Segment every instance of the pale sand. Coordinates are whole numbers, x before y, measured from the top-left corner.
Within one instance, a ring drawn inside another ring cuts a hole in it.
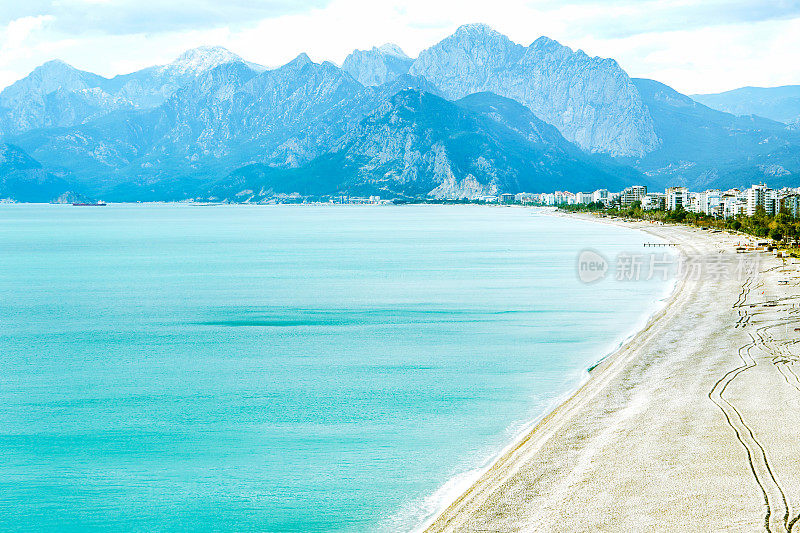
[[[634,338],[598,366],[584,386],[495,462],[473,486],[433,521],[426,531],[765,531],[800,531],[795,522],[800,514],[800,332],[793,329],[800,326],[800,273],[796,259],[782,260],[767,254],[735,254],[734,244],[746,238],[676,226],[658,226],[640,222],[627,224],[679,244],[684,253],[724,254],[758,264],[757,274],[749,276],[707,276],[679,281],[668,303]]]

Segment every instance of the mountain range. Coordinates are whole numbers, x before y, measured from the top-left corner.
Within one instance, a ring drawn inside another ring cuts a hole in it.
[[[746,87],[715,94],[700,94],[691,96],[697,101],[714,109],[737,115],[757,115],[777,121],[791,124],[800,122],[800,84],[776,87]]]
[[[204,47],[188,51],[171,63],[108,79],[56,61],[48,62],[0,93],[0,196],[25,201],[47,201],[68,192],[118,201],[199,199],[259,203],[281,195],[378,194],[387,197],[473,198],[502,192],[619,189],[632,184],[725,187],[767,180],[774,186],[797,183],[800,130],[781,121],[713,109],[654,80],[632,79],[614,60],[592,57],[542,36],[525,48],[485,25],[466,25],[412,59],[393,44],[353,52],[340,67],[329,62],[315,63],[304,53],[281,67],[270,69],[248,62],[221,47]]]

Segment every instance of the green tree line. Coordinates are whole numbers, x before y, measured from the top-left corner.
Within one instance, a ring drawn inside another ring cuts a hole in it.
[[[607,208],[602,203],[595,203],[576,205],[565,204],[558,206],[561,210],[572,212],[587,212],[604,213],[610,216],[614,216],[667,223],[677,223],[710,228],[740,231],[758,237],[768,237],[775,241],[783,243],[792,243],[800,238],[800,219],[793,217],[785,209],[774,216],[767,215],[763,206],[758,206],[753,216],[740,215],[735,217],[725,218],[719,218],[701,213],[696,213],[687,211],[681,207],[675,210],[641,210],[641,202],[635,202],[628,208],[615,207]]]

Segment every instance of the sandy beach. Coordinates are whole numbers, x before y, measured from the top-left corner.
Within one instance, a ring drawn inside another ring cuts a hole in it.
[[[800,331],[795,331],[800,305],[800,272],[797,259],[782,259],[763,252],[736,253],[736,245],[747,238],[686,227],[615,221],[675,243],[686,257],[721,258],[737,268],[719,272],[707,268],[698,275],[682,275],[666,306],[632,339],[592,370],[591,377],[571,398],[554,410],[492,465],[479,480],[430,524],[427,532],[466,531],[800,531],[800,365]]]

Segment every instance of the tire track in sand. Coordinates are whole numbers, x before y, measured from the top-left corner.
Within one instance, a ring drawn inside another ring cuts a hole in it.
[[[785,493],[775,477],[765,449],[757,439],[752,429],[748,426],[739,410],[725,398],[725,390],[739,375],[755,367],[757,363],[751,354],[751,350],[759,345],[768,348],[764,342],[763,327],[757,329],[756,336],[748,332],[751,342],[739,347],[738,354],[742,364],[723,375],[715,384],[708,396],[720,409],[746,452],[750,469],[763,496],[766,508],[764,523],[766,531],[770,533],[783,533],[790,532],[800,516],[789,521],[789,507]],[[743,321],[742,310],[751,291],[754,279],[751,275],[745,282],[737,300],[732,307],[738,310],[740,317],[735,327],[739,327]]]

